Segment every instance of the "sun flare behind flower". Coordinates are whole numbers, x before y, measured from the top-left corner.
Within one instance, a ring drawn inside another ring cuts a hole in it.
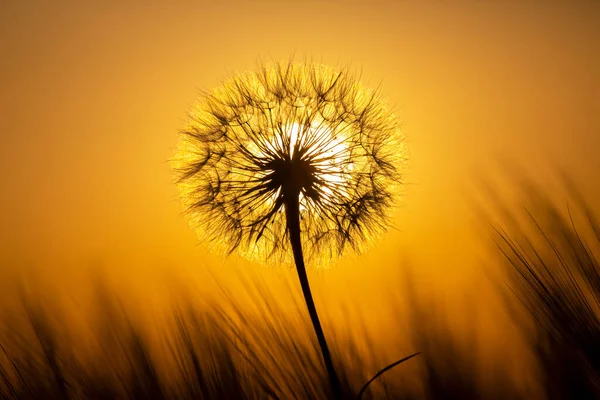
[[[236,251],[249,258],[262,262],[288,263],[293,261],[287,227],[286,204],[295,197],[298,201],[302,245],[307,258],[315,264],[322,265],[342,254],[346,248],[357,250],[388,225],[390,210],[397,199],[404,159],[401,137],[393,114],[382,101],[378,92],[363,87],[348,70],[337,71],[321,65],[284,62],[269,66],[261,66],[258,71],[235,75],[213,91],[204,94],[190,116],[189,123],[183,130],[174,164],[181,196],[191,224],[201,239],[208,239],[228,252]]]

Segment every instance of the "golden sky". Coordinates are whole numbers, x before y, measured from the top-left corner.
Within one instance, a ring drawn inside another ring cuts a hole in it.
[[[395,220],[396,230],[390,231],[368,254],[312,276],[317,291],[338,299],[352,298],[376,306],[381,285],[395,286],[389,280],[408,260],[417,270],[424,291],[439,287],[459,295],[483,275],[476,250],[482,247],[471,229],[475,222],[466,197],[473,188],[473,178],[495,166],[496,159],[517,161],[542,182],[554,165],[567,170],[593,194],[600,193],[600,183],[594,178],[600,164],[600,8],[597,2],[346,2],[338,1],[198,2],[144,2],[90,1],[84,2],[6,1],[0,7],[0,168],[2,179],[0,252],[6,261],[1,268],[11,273],[25,266],[37,266],[44,276],[66,279],[80,269],[100,261],[140,283],[157,270],[185,274],[213,265],[225,281],[239,266],[267,275],[279,272],[205,253],[183,215],[168,162],[177,145],[177,134],[200,89],[210,89],[229,73],[255,68],[258,59],[287,59],[293,54],[336,66],[348,66],[362,73],[363,84],[380,87],[400,119],[411,157],[403,205]],[[492,186],[501,196],[506,186]]]

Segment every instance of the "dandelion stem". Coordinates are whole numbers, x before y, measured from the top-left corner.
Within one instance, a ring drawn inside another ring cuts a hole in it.
[[[298,275],[304,297],[313,326],[316,334],[323,358],[328,374],[334,397],[338,400],[342,398],[341,387],[340,382],[335,370],[331,356],[318,315],[312,295],[305,266],[300,235],[300,224],[299,201],[298,193],[293,196],[289,196],[285,202],[285,207],[288,232]]]

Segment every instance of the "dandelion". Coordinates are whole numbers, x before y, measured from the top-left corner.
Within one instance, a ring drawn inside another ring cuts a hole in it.
[[[174,163],[183,204],[198,235],[230,253],[234,251],[255,260],[295,264],[309,312],[317,335],[334,394],[340,397],[340,387],[311,294],[305,267],[305,260],[321,265],[340,256],[347,248],[358,252],[389,224],[389,217],[400,187],[403,155],[397,122],[377,91],[364,88],[348,70],[339,71],[320,65],[288,61],[269,66],[261,65],[258,71],[235,75],[213,91],[205,93],[191,114],[188,125],[183,129]]]

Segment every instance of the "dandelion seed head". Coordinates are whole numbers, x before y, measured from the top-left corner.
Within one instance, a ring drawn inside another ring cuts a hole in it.
[[[325,66],[309,63],[295,63],[290,61],[261,66],[257,71],[234,75],[212,91],[204,93],[190,114],[188,125],[182,130],[173,165],[183,205],[199,238],[228,253],[235,252],[258,262],[292,263],[292,255],[286,227],[285,204],[295,198],[299,203],[301,236],[305,257],[314,265],[322,266],[342,255],[347,248],[358,252],[389,225],[391,212],[399,199],[405,155],[402,138],[396,119],[377,91],[366,88],[347,70],[338,71]]]

